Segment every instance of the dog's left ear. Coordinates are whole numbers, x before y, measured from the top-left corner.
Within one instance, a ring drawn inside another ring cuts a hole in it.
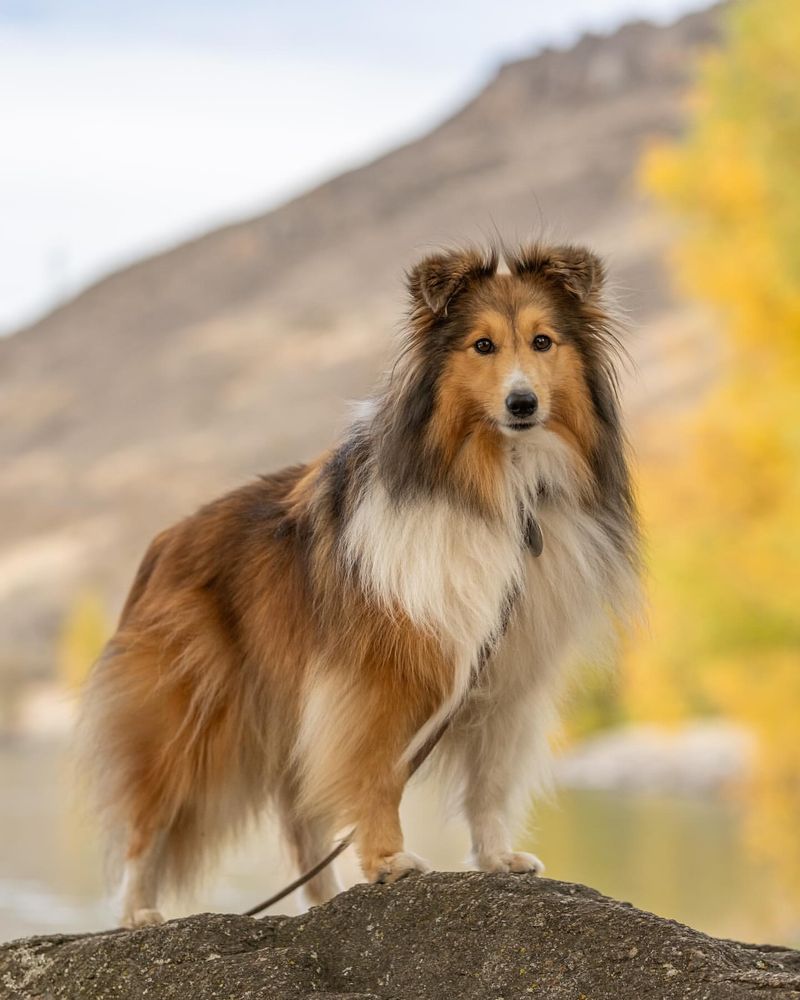
[[[511,272],[518,275],[529,274],[537,274],[549,280],[555,281],[580,302],[584,302],[600,292],[605,280],[605,265],[599,256],[585,247],[567,245],[552,247],[537,245],[530,245],[521,248],[516,254],[507,256],[507,263]]]
[[[450,302],[472,281],[493,275],[497,268],[498,258],[495,250],[484,252],[471,248],[463,250],[444,252],[430,255],[421,260],[407,275],[407,286],[414,306],[423,306],[435,316],[445,315]]]

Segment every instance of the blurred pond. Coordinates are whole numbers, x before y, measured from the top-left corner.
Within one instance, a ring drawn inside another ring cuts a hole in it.
[[[780,903],[774,881],[747,856],[742,843],[740,818],[733,803],[721,800],[562,790],[551,801],[537,808],[531,832],[517,843],[540,854],[553,877],[583,882],[613,896],[716,935],[800,945],[800,920]],[[90,825],[75,806],[75,792],[65,752],[61,746],[36,744],[0,747],[0,940],[24,935],[100,929],[114,924],[115,908],[104,894],[99,849]],[[243,910],[289,879],[289,866],[276,845],[274,829],[256,831],[225,857],[198,899],[164,909],[171,916],[198,910]],[[422,785],[410,790],[403,808],[408,844],[440,868],[459,868],[468,846],[463,825],[442,819],[433,788]],[[345,857],[340,868],[346,882],[358,879],[354,859]],[[292,899],[283,912],[297,912],[298,902]]]

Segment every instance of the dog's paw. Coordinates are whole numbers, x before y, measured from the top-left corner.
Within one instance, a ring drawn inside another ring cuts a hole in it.
[[[430,866],[425,860],[410,852],[399,852],[394,854],[378,858],[372,865],[365,869],[365,873],[369,881],[374,883],[391,884],[415,872],[430,872]]]
[[[125,915],[121,922],[121,926],[128,929],[134,929],[147,926],[152,926],[164,923],[164,918],[158,910],[147,908],[139,908]]]
[[[546,870],[542,861],[535,855],[523,852],[502,852],[495,854],[481,857],[478,862],[481,870],[494,873],[541,874]]]

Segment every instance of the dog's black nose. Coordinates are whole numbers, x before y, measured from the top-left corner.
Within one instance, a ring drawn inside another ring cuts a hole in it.
[[[524,418],[532,416],[535,412],[538,405],[538,401],[536,395],[529,391],[512,391],[506,398],[505,403],[507,410],[514,416],[520,418]]]

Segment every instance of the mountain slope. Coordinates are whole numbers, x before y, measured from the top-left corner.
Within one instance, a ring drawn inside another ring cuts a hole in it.
[[[312,454],[330,441],[345,415],[345,401],[367,393],[389,351],[391,331],[403,313],[401,271],[430,244],[503,235],[509,241],[532,234],[587,241],[609,256],[611,273],[636,335],[630,343],[641,374],[626,390],[638,445],[648,448],[648,423],[675,413],[705,382],[714,353],[698,317],[675,304],[662,262],[665,235],[636,191],[636,163],[647,140],[682,128],[683,92],[697,48],[714,40],[716,15],[712,11],[692,15],[667,28],[635,23],[608,37],[586,37],[568,51],[549,51],[504,67],[482,93],[432,133],[357,170],[344,174],[266,215],[221,229],[107,277],[26,330],[0,343],[0,591],[0,644],[12,669],[48,670],[57,625],[79,586],[101,589],[115,607],[150,535],[162,525],[253,473]]]

